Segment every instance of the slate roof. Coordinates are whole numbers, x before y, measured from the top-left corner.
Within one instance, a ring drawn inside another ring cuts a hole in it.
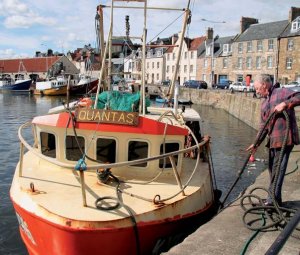
[[[250,41],[255,40],[259,40],[271,38],[278,38],[285,29],[288,26],[289,22],[288,20],[281,20],[283,21],[269,22],[271,23],[256,24],[250,25],[250,27],[239,36],[235,41],[236,42]]]
[[[18,73],[19,69],[20,61],[22,61],[27,73],[38,72],[47,72],[47,67],[49,68],[62,57],[60,56],[50,56],[48,57],[27,58],[25,59],[4,59],[0,60],[0,72],[7,73]]]
[[[235,36],[220,37],[216,39],[215,38],[214,45],[214,56],[220,56],[223,50],[223,45],[226,44],[232,44],[234,40],[237,36],[238,35],[233,35]],[[202,43],[201,47],[198,48],[197,56],[201,58],[206,56],[206,45],[210,45],[212,41],[213,40],[209,39],[205,41],[207,42],[206,43]]]
[[[291,22],[286,28],[281,35],[281,37],[288,37],[299,36],[300,34],[300,30],[299,30],[295,32],[291,32],[291,28],[292,24]]]

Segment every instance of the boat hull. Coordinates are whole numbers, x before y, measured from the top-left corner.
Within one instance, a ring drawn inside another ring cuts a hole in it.
[[[20,226],[20,233],[30,255],[35,255],[39,254],[48,255],[58,254],[63,255],[78,255],[87,254],[91,255],[96,254],[106,255],[117,254],[129,255],[138,254],[157,254],[162,251],[167,250],[170,246],[161,246],[161,243],[165,245],[167,240],[169,245],[173,238],[173,245],[180,240],[179,238],[192,232],[198,227],[200,223],[205,222],[212,214],[212,206],[208,205],[200,211],[192,215],[188,215],[183,218],[179,217],[170,219],[166,219],[163,221],[144,222],[138,223],[137,234],[136,233],[134,227],[114,228],[94,228],[92,221],[89,228],[84,228],[72,227],[72,220],[69,220],[69,225],[59,225],[48,221],[19,207],[16,203],[13,203]],[[139,245],[136,244],[139,239]]]
[[[95,87],[96,88],[98,84],[98,79],[92,81],[87,83],[79,84],[72,86],[71,89],[70,93],[73,94],[86,94],[90,91],[96,92],[94,91],[96,91]]]
[[[24,81],[17,82],[14,84],[4,85],[0,88],[3,90],[9,90],[20,91],[18,90],[22,91],[29,90],[32,82],[31,80],[26,80]]]
[[[44,95],[51,96],[66,95],[67,93],[67,86],[61,86],[61,87],[46,89],[40,91],[41,94]]]

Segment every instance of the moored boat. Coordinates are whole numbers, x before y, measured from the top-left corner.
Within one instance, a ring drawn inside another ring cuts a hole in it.
[[[79,76],[79,82],[71,87],[71,89],[70,93],[73,94],[86,94],[90,92],[95,92],[98,84],[98,81],[99,79],[90,75],[84,75],[84,74]]]
[[[68,106],[61,111],[57,109],[46,115],[36,117],[31,121],[21,126],[19,130],[19,137],[21,142],[20,157],[11,185],[10,194],[20,226],[20,233],[29,253],[46,255],[55,254],[65,255],[94,254],[159,254],[165,244],[191,226],[195,227],[208,211],[212,209],[216,201],[213,168],[209,146],[210,140],[208,136],[203,136],[200,129],[201,119],[198,113],[192,109],[177,109],[178,99],[178,86],[175,90],[174,108],[166,108],[150,107],[143,93],[145,81],[144,76],[141,82],[141,91],[134,93],[125,93],[117,91],[105,91],[100,95],[98,86],[96,97],[86,98],[72,105],[74,109]],[[27,128],[31,129],[33,145],[26,141],[24,134]],[[186,22],[190,11],[184,8]],[[102,70],[106,67],[103,59]],[[98,79],[102,81],[102,71]],[[111,32],[107,41],[111,41]],[[106,44],[104,56],[108,48]]]

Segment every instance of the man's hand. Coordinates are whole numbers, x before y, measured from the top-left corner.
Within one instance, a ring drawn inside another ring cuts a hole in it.
[[[275,106],[274,111],[277,112],[282,112],[287,106],[288,105],[284,102],[281,102],[281,103]]]
[[[254,144],[251,144],[246,150],[246,151],[250,151],[251,154],[254,155],[257,149],[257,148],[254,147]]]

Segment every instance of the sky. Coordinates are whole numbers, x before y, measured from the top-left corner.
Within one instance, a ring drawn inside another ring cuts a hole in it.
[[[48,48],[63,53],[71,52],[88,44],[96,48],[95,18],[97,4],[111,5],[111,0],[39,0],[0,0],[0,59],[33,57],[36,51],[46,52]],[[300,7],[300,0],[190,0],[190,8],[192,12],[192,21],[187,30],[187,35],[191,38],[205,35],[207,28],[211,26],[219,37],[235,35],[240,32],[240,20],[242,16],[256,18],[260,23],[264,23],[282,20],[287,20],[291,6]],[[159,37],[168,37],[180,31],[182,26],[182,11],[149,11],[147,41],[152,41]],[[114,11],[114,35],[125,36],[125,15],[130,15],[130,36],[142,36],[143,12],[125,8]],[[148,0],[148,7],[155,6],[177,8],[186,8],[188,0]],[[104,8],[104,33],[106,39],[109,25],[110,8]],[[114,5],[131,5],[126,2],[122,3],[118,2]]]

